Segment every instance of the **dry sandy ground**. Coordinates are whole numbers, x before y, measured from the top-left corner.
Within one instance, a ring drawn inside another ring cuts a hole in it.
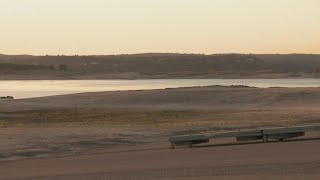
[[[278,126],[297,125],[320,122],[320,88],[269,88],[265,89],[241,87],[198,87],[160,90],[89,93],[0,102],[0,179],[44,177],[42,179],[155,179],[159,178],[190,179],[212,179],[212,176],[224,179],[254,179],[262,177],[266,179],[319,179],[320,169],[319,140],[279,143],[208,147],[202,148],[168,150],[167,136],[178,134],[209,132],[216,132],[243,129],[253,129],[264,126]]]
[[[162,137],[169,136],[166,131],[162,131],[158,129],[154,129],[150,128],[146,129],[140,128],[110,127],[106,128],[94,127],[81,127],[14,127],[1,129],[0,140],[0,162],[33,158],[59,156],[63,156],[86,152],[90,151],[109,150],[120,147],[134,147],[134,146],[147,144],[154,142],[163,141]]]
[[[55,158],[47,158],[10,162],[0,163],[0,175],[2,179],[247,179],[309,179],[320,179],[320,158],[319,154],[320,140],[304,140],[300,141],[285,142],[281,143],[277,142],[264,144],[260,143],[252,144],[230,145],[220,146],[198,147],[190,149],[179,148],[174,150],[169,150],[165,144],[142,146],[138,148],[126,149],[118,149],[114,151]]]

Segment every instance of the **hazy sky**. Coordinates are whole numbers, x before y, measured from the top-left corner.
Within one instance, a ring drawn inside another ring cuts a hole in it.
[[[0,53],[9,54],[32,54],[36,55],[53,54],[112,54],[154,52],[204,53],[208,54],[221,53],[320,53],[320,0],[0,0]]]

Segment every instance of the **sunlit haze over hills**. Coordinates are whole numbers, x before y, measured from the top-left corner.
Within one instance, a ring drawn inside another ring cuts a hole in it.
[[[29,54],[38,55],[53,54],[78,55],[126,54],[152,52],[167,53],[203,53],[207,54],[220,53],[257,53],[261,54],[282,53],[307,53],[320,54],[320,0],[314,0],[26,0],[0,0],[0,18],[1,22],[0,35],[0,54]]]

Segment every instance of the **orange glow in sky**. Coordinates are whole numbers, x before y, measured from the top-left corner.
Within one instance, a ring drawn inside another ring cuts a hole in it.
[[[103,54],[118,54],[154,52],[204,53],[208,54],[217,53],[309,53],[320,54],[320,0],[314,0],[0,0],[0,53],[7,54],[32,54],[36,55],[53,54],[80,55]]]

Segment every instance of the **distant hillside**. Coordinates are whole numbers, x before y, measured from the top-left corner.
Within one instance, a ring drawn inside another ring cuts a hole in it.
[[[283,78],[306,77],[320,77],[320,55],[295,54],[283,55],[265,55],[243,54],[221,54],[211,55],[189,54],[172,54],[150,53],[148,54],[118,55],[100,56],[43,56],[15,55],[0,55],[0,79],[136,79],[143,78],[147,79],[154,78]]]

